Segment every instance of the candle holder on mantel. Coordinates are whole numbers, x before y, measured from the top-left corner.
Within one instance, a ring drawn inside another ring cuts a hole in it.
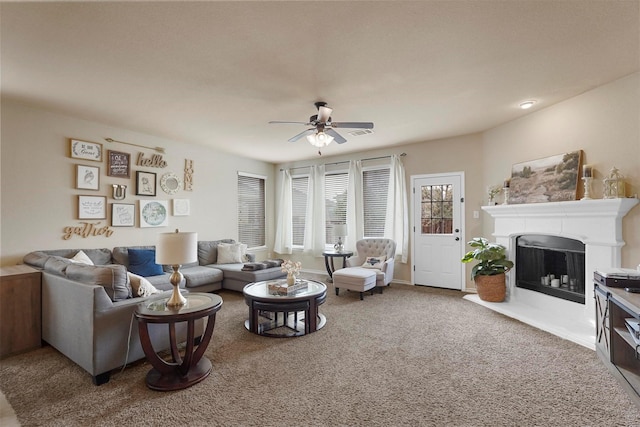
[[[590,194],[591,190],[591,185],[593,174],[593,167],[590,165],[583,165],[583,175],[582,179],[584,184],[584,194],[581,200],[590,200],[591,198]]]
[[[509,189],[510,188],[506,187],[504,189],[503,187],[503,192],[504,196],[502,205],[508,205],[509,195]]]

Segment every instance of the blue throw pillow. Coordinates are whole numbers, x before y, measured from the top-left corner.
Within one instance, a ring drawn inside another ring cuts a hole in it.
[[[129,271],[140,276],[146,277],[160,275],[164,274],[162,266],[155,263],[155,249],[128,249],[129,265]]]

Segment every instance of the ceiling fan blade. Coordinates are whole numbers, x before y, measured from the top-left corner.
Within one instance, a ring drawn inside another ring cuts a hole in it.
[[[324,106],[319,106],[318,109],[318,120],[319,122],[326,123],[330,118],[332,111],[332,109],[328,107]]]
[[[329,135],[333,137],[336,142],[336,143],[341,144],[347,142],[347,140],[331,128],[325,128],[324,132]]]
[[[307,122],[287,121],[270,121],[267,123],[272,124],[297,124],[310,125],[312,124]]]
[[[331,122],[331,127],[338,128],[350,128],[369,129],[373,129],[374,125],[372,122]]]
[[[317,130],[313,128],[312,129],[308,129],[296,135],[288,140],[290,142],[294,142],[300,139],[305,136],[309,135],[315,132]]]

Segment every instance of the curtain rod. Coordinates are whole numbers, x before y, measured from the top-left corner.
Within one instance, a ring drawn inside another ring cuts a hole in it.
[[[368,158],[361,159],[361,161],[366,161],[382,159],[389,158],[392,156],[390,155],[386,155],[388,156],[383,156]],[[347,163],[351,162],[348,160],[346,161],[342,161],[329,163],[325,163],[324,166],[335,165]],[[291,168],[287,168],[290,170],[293,170],[307,168],[311,167],[313,165],[309,165],[307,166],[303,166]],[[403,152],[398,156],[403,157],[407,155],[407,154]],[[286,170],[282,168],[281,167],[280,171]]]

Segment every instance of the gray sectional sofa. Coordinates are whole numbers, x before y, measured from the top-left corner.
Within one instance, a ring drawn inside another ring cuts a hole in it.
[[[24,263],[42,270],[42,339],[76,363],[92,375],[95,384],[100,385],[109,381],[112,370],[145,357],[139,338],[138,331],[133,314],[137,305],[148,299],[169,296],[172,288],[169,279],[170,273],[167,267],[160,274],[144,277],[160,292],[146,297],[135,296],[131,286],[130,263],[130,250],[152,250],[155,246],[129,246],[110,249],[70,249],[35,251],[28,254],[23,259]],[[185,279],[180,286],[190,292],[209,292],[225,289],[240,291],[247,283],[285,277],[277,262],[257,263],[250,254],[241,262],[219,264],[217,249],[219,244],[235,244],[232,239],[198,242],[198,262],[182,266],[181,270]],[[168,329],[166,325],[148,325],[154,348],[159,351],[169,348]],[[71,261],[82,250],[94,265],[89,265]],[[186,339],[186,325],[177,323],[176,331],[181,341]],[[205,325],[202,320],[196,324],[196,338],[202,334]]]

